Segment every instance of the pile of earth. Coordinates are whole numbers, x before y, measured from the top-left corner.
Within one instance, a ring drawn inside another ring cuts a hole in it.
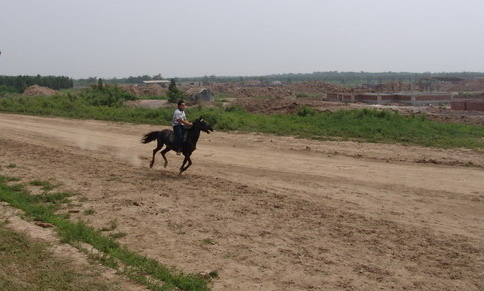
[[[375,88],[375,92],[386,92],[390,93],[397,92],[405,91],[409,91],[412,89],[410,83],[400,82],[389,82],[380,85]]]
[[[345,108],[358,107],[358,104],[351,104],[340,102],[331,102],[325,101],[320,98],[300,97],[302,98],[290,97],[279,97],[277,98],[239,98],[234,101],[233,105],[239,106],[252,113],[265,114],[291,114],[298,113],[303,107],[308,107],[320,112],[325,111],[333,111]]]
[[[119,85],[119,88],[120,87],[131,94],[137,96],[155,96],[166,95],[168,91],[168,89],[164,88],[161,86],[157,84],[148,84],[146,85]]]
[[[294,93],[286,88],[281,86],[277,87],[254,87],[242,86],[237,83],[217,83],[210,86],[210,90],[215,94],[226,94],[241,98],[247,98],[264,96],[265,97],[285,97],[292,96]]]
[[[37,85],[33,85],[29,87],[22,93],[22,96],[50,96],[58,94],[58,91],[51,89],[50,88]]]
[[[342,87],[338,85],[330,83],[317,81],[296,83],[286,86],[244,86],[237,83],[215,83],[210,86],[210,90],[215,94],[226,94],[241,98],[264,97],[274,98],[277,97],[294,97],[300,94],[319,94],[323,95],[329,92],[353,92],[355,89]]]
[[[287,88],[292,91],[296,94],[321,94],[332,93],[336,92],[341,93],[348,93],[353,92],[358,89],[344,87],[331,83],[319,81],[310,81],[308,82],[298,83],[294,83],[286,87]]]
[[[469,92],[484,91],[484,78],[479,78],[477,79],[471,79],[462,81],[458,83],[454,86],[448,89],[448,91],[454,92],[458,91],[459,92]]]

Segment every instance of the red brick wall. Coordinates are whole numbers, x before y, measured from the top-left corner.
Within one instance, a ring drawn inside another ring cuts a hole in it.
[[[416,101],[433,101],[438,100],[449,101],[450,99],[450,94],[449,96],[445,95],[444,96],[428,95],[419,95],[421,96],[416,96]]]
[[[456,100],[451,103],[451,109],[454,110],[458,110],[477,111],[484,111],[484,100]]]
[[[360,95],[356,97],[358,98],[356,99],[369,100],[377,100],[377,96],[373,95]]]
[[[484,101],[480,100],[469,100],[471,101],[467,101],[466,108],[466,110],[471,111],[484,111]]]
[[[466,110],[466,100],[456,100],[451,102],[451,110]]]

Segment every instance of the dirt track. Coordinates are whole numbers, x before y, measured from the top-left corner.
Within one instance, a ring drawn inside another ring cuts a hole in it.
[[[63,188],[79,193],[78,209],[95,209],[93,216],[77,215],[96,227],[103,227],[114,218],[119,222],[118,230],[129,234],[119,240],[131,249],[188,272],[202,272],[218,270],[220,278],[214,280],[213,290],[278,290],[345,289],[371,290],[383,288],[434,290],[484,290],[484,155],[470,150],[450,150],[345,142],[317,142],[284,137],[216,132],[210,135],[203,134],[193,158],[194,165],[181,178],[176,174],[182,158],[170,153],[168,169],[163,170],[160,155],[153,169],[147,168],[155,144],[143,145],[138,142],[143,134],[159,128],[153,126],[59,119],[0,114],[0,174],[36,179],[52,179],[63,184]],[[17,164],[16,169],[4,167],[11,163]]]

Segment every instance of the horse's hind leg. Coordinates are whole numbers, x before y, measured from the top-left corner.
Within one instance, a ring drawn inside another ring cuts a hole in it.
[[[165,155],[167,152],[171,150],[171,148],[167,147],[161,152],[162,157],[163,157],[165,162],[164,164],[164,168],[166,168],[168,164],[168,161]]]
[[[155,160],[155,156],[158,151],[163,147],[163,143],[158,140],[157,147],[153,150],[153,154],[152,159],[150,164],[150,168],[152,168],[154,164]]]

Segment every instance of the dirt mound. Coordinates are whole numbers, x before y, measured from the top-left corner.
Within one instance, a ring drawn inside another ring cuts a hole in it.
[[[58,92],[58,91],[51,89],[47,87],[43,87],[38,85],[33,85],[29,87],[23,92],[22,96],[51,96],[59,93]]]
[[[452,92],[459,91],[473,92],[478,91],[484,91],[484,78],[478,78],[480,79],[475,79],[467,80],[460,82],[454,86],[449,88],[448,91],[454,91]]]
[[[164,88],[157,84],[148,84],[146,85],[138,85],[140,86],[132,85],[119,85],[119,87],[136,96],[156,96],[165,95],[169,91],[165,88]]]
[[[293,91],[297,94],[323,94],[333,92],[351,92],[354,90],[351,88],[347,88],[334,84],[325,82],[317,81],[309,81],[311,82],[295,83],[290,85],[286,87]]]
[[[266,114],[293,114],[299,112],[304,107],[310,107],[317,111],[332,111],[347,108],[359,107],[359,104],[348,104],[340,102],[331,102],[325,101],[320,98],[312,98],[304,97],[300,98],[290,97],[281,97],[279,98],[268,98],[264,99],[258,98],[242,98],[238,99],[233,103],[253,113]]]
[[[329,92],[353,92],[353,88],[346,88],[331,83],[316,81],[296,83],[286,86],[245,86],[238,83],[218,83],[210,85],[210,90],[215,94],[219,93],[232,95],[238,97],[244,98],[259,97],[294,97],[301,94],[307,94],[312,95],[316,94],[323,95]]]
[[[389,82],[380,85],[376,87],[376,92],[393,92],[410,91],[411,89],[411,85],[410,83],[398,82]]]

